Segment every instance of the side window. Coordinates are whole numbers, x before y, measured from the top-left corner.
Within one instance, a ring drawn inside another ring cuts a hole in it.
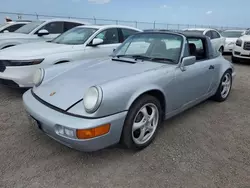
[[[211,30],[213,39],[220,38],[220,36],[216,31],[212,31]]]
[[[21,27],[25,25],[26,24],[15,24],[13,25],[12,25],[5,29],[3,30],[8,30],[9,32],[13,32],[20,28]]]
[[[68,22],[64,22],[64,32],[65,32],[77,26],[84,25],[80,23]]]
[[[47,24],[40,29],[40,30],[43,29],[49,30],[47,31],[51,34],[60,34],[64,32],[64,22],[51,22]]]
[[[135,30],[122,28],[121,30],[123,35],[123,41],[124,41],[130,36],[138,32],[138,31]]]
[[[188,38],[187,41],[188,39],[189,52],[190,56],[196,56],[197,61],[207,59],[206,50],[205,39],[197,38]]]
[[[213,39],[212,34],[212,32],[210,31],[208,31],[204,34],[207,36],[211,39]]]
[[[103,44],[112,44],[119,43],[119,41],[118,30],[115,28],[111,28],[113,29],[108,29],[103,31],[96,36],[95,38],[99,38],[103,40],[104,41]]]

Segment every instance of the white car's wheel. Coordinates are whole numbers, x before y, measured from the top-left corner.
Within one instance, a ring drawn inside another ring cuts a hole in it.
[[[220,53],[223,54],[224,50],[223,46],[221,46],[219,50]]]
[[[155,97],[148,95],[144,95],[135,102],[132,106],[129,111],[126,119],[125,122],[122,135],[122,140],[121,140],[126,147],[132,149],[142,149],[149,145],[153,140],[156,134],[157,130],[158,127],[161,122],[162,116],[162,111],[161,106],[159,102]]]
[[[228,97],[230,93],[232,85],[232,75],[231,71],[227,70],[229,71],[226,71],[223,75],[221,79],[220,84],[215,95],[214,94],[214,99],[219,102],[225,101]]]

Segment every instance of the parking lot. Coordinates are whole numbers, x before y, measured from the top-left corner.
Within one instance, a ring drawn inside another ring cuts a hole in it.
[[[249,114],[250,104],[250,65],[242,64],[235,64],[237,74],[231,94],[225,103],[217,103],[209,100],[189,110],[174,118],[165,122],[155,140],[150,146],[139,152],[133,152],[116,147],[106,149],[92,153],[85,153],[76,151],[60,144],[40,132],[36,127],[32,127],[29,123],[22,105],[22,98],[23,91],[11,89],[0,86],[0,187],[23,187],[27,188],[46,187],[110,187],[172,187],[188,187],[192,188],[211,187],[243,188],[250,187],[250,118]]]

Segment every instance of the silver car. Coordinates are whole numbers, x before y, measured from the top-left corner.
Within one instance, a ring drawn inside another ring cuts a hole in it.
[[[169,118],[211,97],[220,102],[226,100],[230,92],[232,83],[235,73],[233,65],[221,56],[219,52],[213,49],[209,38],[202,35],[168,32],[141,32],[129,37],[113,54],[113,58],[106,60],[87,60],[71,64],[56,65],[47,69],[39,69],[34,76],[35,87],[27,91],[23,96],[24,105],[33,124],[40,128],[43,132],[66,146],[83,151],[94,151],[122,142],[127,148],[136,149],[141,149],[149,145],[155,137],[160,124],[164,120]]]

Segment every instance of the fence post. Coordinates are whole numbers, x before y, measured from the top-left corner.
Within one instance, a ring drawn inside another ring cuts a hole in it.
[[[169,27],[169,24],[167,24],[167,31]]]
[[[118,20],[116,20],[116,25],[118,25]]]
[[[137,21],[135,21],[135,26],[137,29]]]
[[[180,25],[180,24],[177,24],[177,28],[179,31]]]
[[[96,18],[94,16],[94,24],[96,24]]]
[[[35,12],[36,16],[37,21],[39,18],[38,14],[36,13]]]
[[[154,20],[153,27],[155,30],[155,22]]]

